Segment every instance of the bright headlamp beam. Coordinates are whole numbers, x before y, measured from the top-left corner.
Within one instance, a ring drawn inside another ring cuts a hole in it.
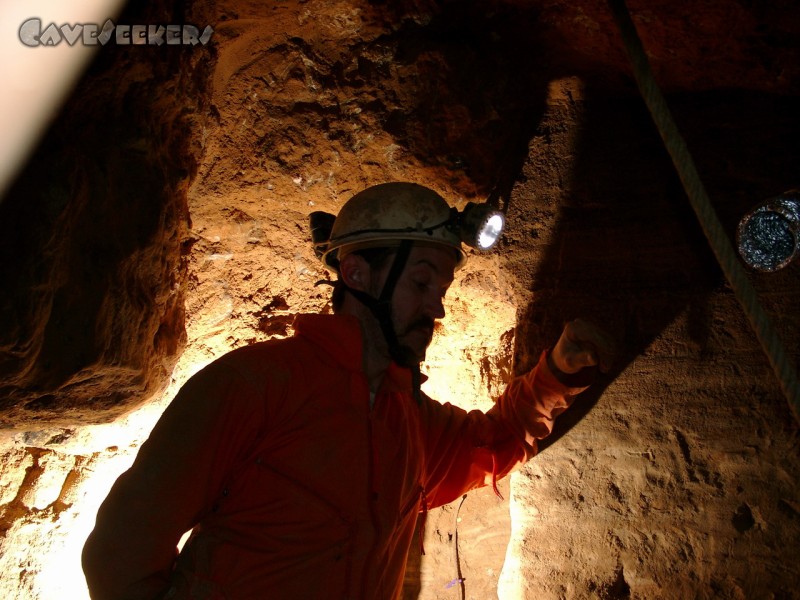
[[[496,244],[500,237],[504,228],[504,218],[502,213],[496,212],[490,215],[478,232],[477,240],[478,248],[482,250],[488,250]]]
[[[63,24],[98,23],[102,25],[108,18],[116,19],[124,4],[124,0],[75,0],[71,2],[56,2],[52,0],[30,0],[26,2],[0,2],[0,63],[3,75],[3,92],[0,96],[0,203],[8,188],[30,157],[40,139],[47,130],[99,47],[83,45],[80,41],[71,46],[65,40],[54,46],[31,48],[20,41],[20,26],[34,17],[39,17],[44,25],[51,23]]]
[[[460,216],[461,240],[467,245],[485,252],[493,247],[499,239],[505,224],[505,219],[502,212],[487,203],[479,204],[469,203]]]

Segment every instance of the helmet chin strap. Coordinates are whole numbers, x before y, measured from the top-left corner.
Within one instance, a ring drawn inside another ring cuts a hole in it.
[[[419,362],[413,352],[399,343],[392,319],[392,297],[397,283],[406,266],[413,243],[409,240],[402,240],[391,267],[379,297],[375,298],[369,294],[345,285],[345,290],[369,309],[378,321],[389,351],[390,357],[399,365],[411,369],[413,393],[417,402],[421,404],[421,379]]]

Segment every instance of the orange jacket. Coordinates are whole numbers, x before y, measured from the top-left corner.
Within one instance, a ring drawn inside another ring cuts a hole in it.
[[[424,396],[421,407],[412,397],[410,371],[391,364],[370,410],[369,387],[362,370],[360,323],[354,317],[309,315],[297,317],[295,338],[257,344],[230,352],[190,379],[161,418],[130,469],[119,478],[98,513],[97,524],[84,549],[84,568],[93,598],[158,598],[235,599],[397,598],[400,594],[406,561],[418,513],[454,500],[468,490],[491,483],[536,453],[535,440],[550,433],[554,419],[580,389],[566,388],[552,376],[543,358],[532,372],[513,380],[488,414],[440,404]],[[195,529],[176,561],[176,545],[183,532]]]

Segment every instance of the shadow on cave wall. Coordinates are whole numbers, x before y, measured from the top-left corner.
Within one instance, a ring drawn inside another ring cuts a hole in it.
[[[681,314],[686,313],[686,334],[698,358],[707,354],[714,324],[708,303],[711,294],[730,292],[642,100],[637,97],[613,98],[589,94],[574,169],[563,203],[558,206],[556,230],[529,282],[533,299],[520,316],[516,353],[518,367],[530,363],[530,353],[553,343],[566,320],[582,315],[603,325],[617,337],[620,352],[614,370],[583,395],[579,403],[559,419],[553,435],[540,444],[541,451],[555,443],[593,408],[607,386]],[[670,104],[720,218],[732,240],[738,220],[758,202],[797,185],[798,150],[796,140],[800,127],[794,98],[734,91],[672,96]],[[540,203],[535,170],[528,162],[513,193],[511,210],[522,223],[534,219]],[[798,289],[791,281],[799,269],[796,263],[781,273],[757,279],[759,292],[768,295]],[[798,319],[783,314],[778,305],[773,310],[791,351],[797,354]],[[519,239],[521,245],[531,247],[536,239]]]
[[[394,61],[417,64],[421,80],[410,84],[419,94],[412,116],[395,110],[387,115],[383,127],[425,164],[439,166],[465,175],[488,195],[493,190],[504,196],[508,195],[527,155],[527,144],[544,111],[549,74],[546,50],[539,46],[537,9],[497,5],[490,8],[462,2],[443,2],[437,15],[428,23],[407,22],[397,34],[399,41]]]

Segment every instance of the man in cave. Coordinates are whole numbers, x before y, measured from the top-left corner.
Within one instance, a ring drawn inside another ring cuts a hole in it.
[[[469,490],[494,483],[536,453],[536,441],[550,434],[554,420],[585,387],[587,371],[609,368],[613,346],[602,331],[582,319],[568,323],[556,344],[530,372],[512,381],[487,414],[438,403],[421,392],[419,365],[431,340],[435,321],[444,317],[443,298],[466,256],[461,240],[470,218],[450,208],[443,198],[428,188],[410,183],[391,183],[370,187],[346,202],[329,231],[315,231],[316,248],[325,265],[339,274],[333,293],[334,315],[301,315],[296,318],[294,338],[260,343],[232,351],[203,369],[186,383],[160,419],[129,470],[119,477],[100,509],[83,552],[83,565],[92,599],[208,598],[253,599],[399,598],[416,521],[430,509],[448,503]],[[180,554],[176,548],[182,535],[193,530]]]

